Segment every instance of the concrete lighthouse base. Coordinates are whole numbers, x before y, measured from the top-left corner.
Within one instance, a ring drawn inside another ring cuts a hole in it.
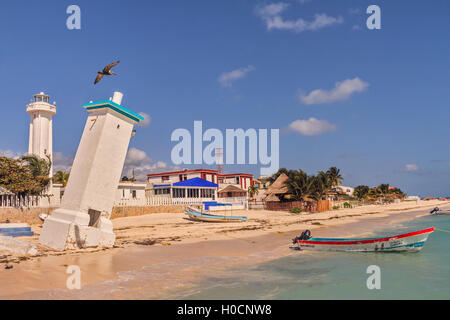
[[[115,241],[115,237],[112,224],[110,220],[101,216],[95,226],[90,226],[91,218],[89,214],[65,209],[57,209],[45,220],[42,232],[39,239],[40,244],[47,246],[56,250],[78,249],[92,247],[112,247]]]

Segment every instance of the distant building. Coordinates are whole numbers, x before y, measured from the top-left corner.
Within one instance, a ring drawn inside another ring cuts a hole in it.
[[[336,190],[338,193],[345,194],[349,196],[353,196],[354,190],[354,188],[346,186],[343,186],[341,185],[336,187]]]
[[[248,188],[254,184],[253,174],[243,173],[220,174],[217,170],[203,169],[187,170],[149,174],[147,180],[148,183],[146,191],[146,195],[149,205],[168,204],[199,204],[210,201],[216,201],[224,203],[231,203],[236,207],[248,208]]]
[[[253,175],[245,173],[220,174],[217,170],[203,169],[191,169],[193,170],[188,170],[168,172],[149,174],[147,176],[147,182],[151,184],[152,183],[173,183],[183,181],[194,178],[198,178],[215,183],[219,185],[219,189],[223,189],[229,185],[235,186],[244,190],[247,190],[253,183]]]
[[[147,184],[146,182],[121,181],[118,186],[116,193],[115,205],[119,206],[134,205],[146,205],[146,191],[145,191]]]
[[[217,200],[217,193],[218,185],[214,183],[198,177],[193,178],[176,182],[152,183],[148,183],[146,190],[146,197],[148,205],[163,205],[186,204],[201,204],[203,203]]]

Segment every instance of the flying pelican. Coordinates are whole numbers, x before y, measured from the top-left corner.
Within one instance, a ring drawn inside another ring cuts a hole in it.
[[[95,80],[94,85],[99,82],[102,78],[103,76],[108,75],[117,75],[117,74],[111,71],[111,68],[117,65],[120,61],[118,61],[110,64],[105,67],[104,68],[101,72],[98,72],[98,74]]]

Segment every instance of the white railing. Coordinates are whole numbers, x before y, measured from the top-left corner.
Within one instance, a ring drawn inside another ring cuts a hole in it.
[[[48,203],[48,199],[43,197],[33,196],[27,196],[7,195],[0,195],[0,208],[20,208],[29,207],[27,208],[36,207],[40,207],[42,201],[47,201]]]
[[[120,206],[118,207],[125,206],[145,206],[147,205],[146,200],[145,198],[137,198],[133,199],[124,199],[116,200],[114,204],[114,206]]]
[[[151,196],[153,197],[148,197],[146,200],[146,205],[149,206],[169,205],[172,205],[172,200],[170,197],[166,196]]]

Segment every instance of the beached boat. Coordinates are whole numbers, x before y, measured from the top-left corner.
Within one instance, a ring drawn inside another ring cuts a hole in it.
[[[299,249],[310,250],[337,251],[350,251],[373,252],[411,251],[417,251],[421,250],[428,237],[434,231],[434,227],[422,230],[389,237],[369,238],[307,238],[310,234],[309,232],[305,238],[305,232],[299,237],[293,239],[294,244],[297,244]]]
[[[188,207],[185,211],[189,218],[196,221],[211,222],[245,222],[248,218],[244,216],[235,216],[215,215],[204,213],[203,214],[200,210],[190,207]]]
[[[430,211],[430,214],[435,215],[450,215],[450,210],[441,210],[440,208],[436,207]]]

